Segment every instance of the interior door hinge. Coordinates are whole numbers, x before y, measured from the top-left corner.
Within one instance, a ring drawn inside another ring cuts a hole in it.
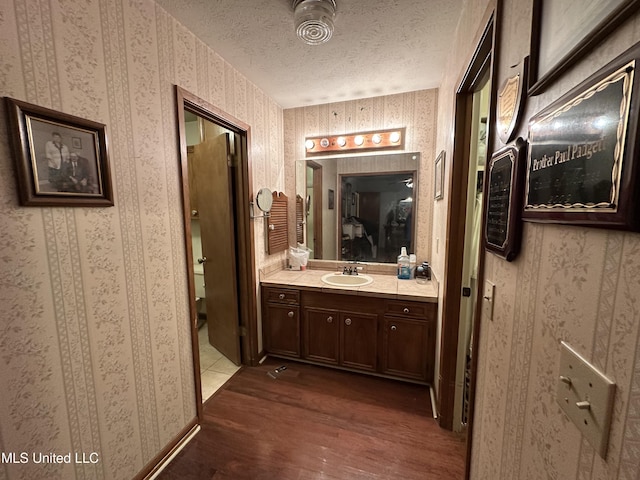
[[[228,166],[230,167],[234,167],[234,168],[238,166],[237,157],[235,154],[229,154],[228,157]]]
[[[248,334],[247,327],[243,326],[240,326],[239,329],[239,333],[241,337],[247,336]]]

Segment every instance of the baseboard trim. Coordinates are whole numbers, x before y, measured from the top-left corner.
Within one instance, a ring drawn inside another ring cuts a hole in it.
[[[201,429],[196,416],[188,425],[150,462],[144,468],[133,480],[155,480],[158,476],[170,463],[189,443]]]
[[[431,404],[432,408],[433,418],[437,420],[438,418],[438,413],[437,408],[436,399],[433,387],[429,385],[430,393]]]

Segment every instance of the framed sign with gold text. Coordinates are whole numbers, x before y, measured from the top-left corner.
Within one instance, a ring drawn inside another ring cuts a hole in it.
[[[529,125],[529,147],[523,218],[531,221],[563,223],[638,231],[640,227],[638,209],[633,208],[639,198],[638,161],[638,81],[637,68],[640,57],[640,44],[637,44],[588,79],[532,118]]]
[[[522,173],[522,164],[526,150],[526,143],[522,138],[518,138],[513,145],[508,146],[494,153],[487,166],[486,175],[487,186],[486,217],[484,224],[484,237],[486,249],[510,261],[514,260],[519,252],[521,239]]]

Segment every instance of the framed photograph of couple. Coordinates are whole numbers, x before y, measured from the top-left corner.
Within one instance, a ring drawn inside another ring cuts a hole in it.
[[[20,204],[26,206],[110,206],[114,204],[110,170],[107,151],[106,126],[102,124],[10,98],[5,98],[9,119],[9,134],[12,140],[13,152],[15,158]]]

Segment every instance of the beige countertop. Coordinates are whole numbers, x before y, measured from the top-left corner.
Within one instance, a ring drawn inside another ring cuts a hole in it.
[[[334,286],[326,284],[321,280],[322,276],[331,272],[327,270],[308,269],[303,271],[280,270],[261,277],[261,284],[269,286],[295,287],[306,290],[320,290],[331,293],[368,296],[383,298],[401,299],[437,303],[438,295],[436,283],[430,281],[425,284],[418,284],[415,279],[409,280],[402,280],[393,275],[366,273],[374,279],[371,284],[360,286]]]

